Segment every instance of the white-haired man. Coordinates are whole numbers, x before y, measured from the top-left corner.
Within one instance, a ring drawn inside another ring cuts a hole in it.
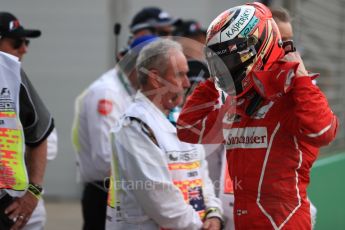
[[[109,198],[110,204],[107,215],[107,229],[133,229],[139,226],[143,229],[202,229],[221,229],[222,214],[220,200],[215,197],[213,186],[208,176],[207,165],[203,150],[199,146],[179,141],[176,134],[176,128],[168,121],[167,116],[172,109],[184,101],[184,90],[190,86],[187,76],[188,68],[187,61],[182,51],[181,45],[168,39],[160,39],[144,47],[138,57],[136,66],[140,90],[137,94],[134,102],[126,111],[118,126],[114,128],[113,147],[114,159],[112,171],[114,189]]]

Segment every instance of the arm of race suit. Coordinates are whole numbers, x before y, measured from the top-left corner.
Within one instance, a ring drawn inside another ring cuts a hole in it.
[[[326,98],[319,88],[312,83],[312,79],[316,76],[309,75],[298,52],[291,52],[284,56],[284,58],[278,61],[267,71],[257,71],[254,75],[254,79],[256,90],[264,97],[274,100],[278,95],[287,94],[292,96],[293,104],[293,109],[290,110],[290,114],[285,114],[284,118],[287,122],[285,123],[286,129],[306,142],[316,147],[327,145],[334,139],[338,125],[338,121],[329,106]]]
[[[223,139],[222,132],[220,132],[222,125],[222,119],[220,106],[219,99],[219,93],[211,80],[207,80],[199,84],[192,94],[187,100],[179,116],[177,123],[177,131],[179,139],[186,142],[193,143],[201,143],[205,144],[216,143],[222,143]]]
[[[338,126],[338,120],[329,106],[325,96],[317,86],[313,84],[310,77],[300,77],[296,78],[291,92],[295,105],[292,116],[287,116],[288,121],[287,124],[288,129],[296,135],[308,143],[316,147],[327,145],[335,138]]]
[[[205,202],[206,210],[211,210],[209,209],[217,210],[214,212],[210,212],[210,214],[206,216],[206,218],[217,217],[221,219],[222,219],[223,212],[222,205],[220,199],[216,197],[215,193],[215,189],[213,184],[209,176],[208,166],[208,162],[205,158],[205,154],[203,154],[203,158],[201,167],[202,176],[204,184],[203,190],[205,198]],[[204,152],[204,148],[198,148],[201,149],[199,150]]]
[[[155,221],[160,227],[168,229],[175,229],[186,230],[201,229],[202,223],[198,214],[190,205],[186,203],[179,189],[172,182],[164,152],[142,131],[141,125],[135,121],[130,124],[122,127],[119,131],[115,133],[115,143],[120,171],[122,171],[126,181],[130,181],[137,184],[137,182],[151,187],[145,188],[145,186],[137,188],[133,190],[136,199],[147,215]]]

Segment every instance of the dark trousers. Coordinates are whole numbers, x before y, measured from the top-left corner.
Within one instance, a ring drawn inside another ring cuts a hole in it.
[[[82,208],[83,222],[84,220],[83,226],[83,230],[104,230],[105,228],[106,213],[107,203],[107,191],[104,187],[102,181],[93,182],[85,184],[83,193],[82,198]]]
[[[10,205],[13,199],[12,197],[7,194],[1,198],[0,201],[0,229],[2,230],[6,230],[10,229],[14,222],[10,219],[8,217],[4,212],[6,208]]]

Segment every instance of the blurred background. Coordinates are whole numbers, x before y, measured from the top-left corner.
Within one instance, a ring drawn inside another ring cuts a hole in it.
[[[174,17],[185,19],[197,19],[205,29],[217,15],[226,9],[248,1],[220,0],[107,0],[25,0],[1,0],[0,10],[10,12],[17,16],[25,28],[39,29],[43,32],[40,38],[32,40],[28,54],[24,57],[23,66],[32,82],[54,117],[59,138],[59,152],[57,158],[48,165],[45,180],[45,196],[47,201],[48,217],[47,229],[81,229],[81,218],[79,202],[81,187],[76,181],[75,155],[71,142],[71,127],[73,119],[75,98],[95,79],[114,65],[114,56],[115,38],[113,32],[114,22],[121,23],[122,27],[119,37],[119,48],[126,47],[129,35],[128,26],[135,13],[145,6],[158,6]],[[313,167],[309,193],[311,199],[318,209],[316,229],[345,229],[345,183],[343,177],[345,173],[345,132],[344,128],[345,104],[345,27],[343,23],[345,12],[345,0],[292,0],[288,1],[273,0],[269,1],[260,1],[273,6],[284,6],[292,15],[295,36],[294,40],[304,59],[309,71],[321,73],[321,77],[317,79],[317,84],[324,91],[340,121],[340,128],[336,140],[329,146],[322,149],[318,160]]]

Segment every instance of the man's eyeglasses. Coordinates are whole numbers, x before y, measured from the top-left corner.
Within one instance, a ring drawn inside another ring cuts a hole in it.
[[[25,44],[25,46],[29,46],[30,40],[26,39],[19,38],[13,39],[11,37],[11,44],[13,49],[20,49],[18,48],[22,47],[23,44]]]

